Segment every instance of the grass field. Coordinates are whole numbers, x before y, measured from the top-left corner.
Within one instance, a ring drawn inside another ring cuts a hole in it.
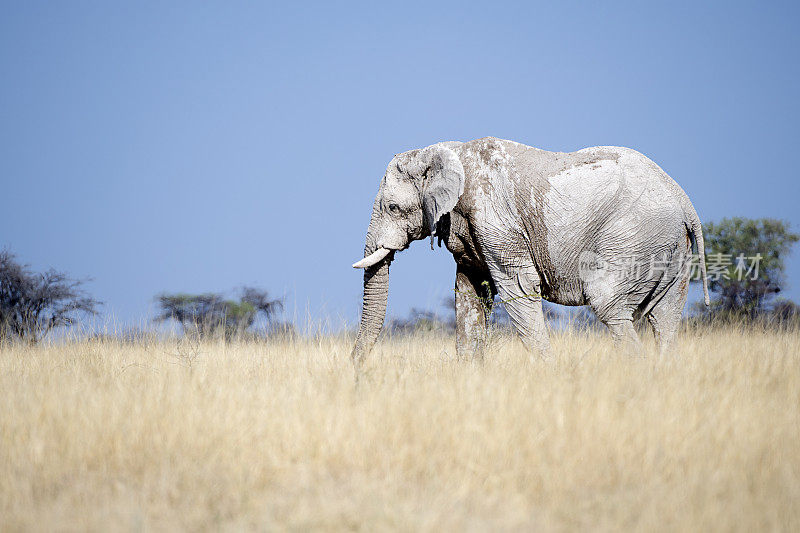
[[[35,347],[5,347],[0,353],[0,530],[320,529],[325,530],[682,530],[800,530],[800,331],[717,329],[682,333],[675,356],[660,358],[650,346],[645,358],[616,354],[605,334],[554,333],[554,361],[531,363],[516,341],[496,339],[484,364],[455,360],[453,339],[432,336],[390,339],[377,345],[357,386],[349,359],[350,340],[338,338],[262,343],[143,342],[138,344],[97,341]]]

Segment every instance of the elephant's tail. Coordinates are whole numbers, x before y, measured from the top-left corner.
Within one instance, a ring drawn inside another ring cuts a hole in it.
[[[710,306],[710,299],[709,295],[705,255],[705,247],[701,223],[693,206],[689,203],[688,210],[688,228],[690,236],[694,242],[698,254],[700,270],[704,296],[704,302],[707,308]]]

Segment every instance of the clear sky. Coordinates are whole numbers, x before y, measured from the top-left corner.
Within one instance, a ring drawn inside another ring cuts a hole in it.
[[[593,145],[628,145],[652,158],[685,188],[703,221],[734,215],[785,218],[799,231],[800,11],[797,3],[619,3],[371,2],[362,4],[267,2],[2,2],[0,14],[0,241],[36,268],[54,267],[94,279],[87,288],[105,303],[104,312],[122,322],[141,322],[152,312],[154,295],[162,291],[231,291],[244,284],[255,284],[287,298],[288,317],[356,321],[363,275],[349,266],[362,255],[364,235],[380,178],[393,154],[445,140],[466,140],[491,135],[551,150],[570,151]],[[452,291],[454,264],[448,252],[419,241],[392,264],[389,314],[404,315],[412,306],[433,309]],[[789,259],[789,296],[800,301],[800,251]]]

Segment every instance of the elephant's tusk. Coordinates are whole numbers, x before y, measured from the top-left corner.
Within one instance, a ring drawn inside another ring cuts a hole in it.
[[[386,257],[392,250],[385,248],[380,248],[374,252],[370,255],[359,261],[353,264],[353,268],[365,268],[370,267],[374,265]]]

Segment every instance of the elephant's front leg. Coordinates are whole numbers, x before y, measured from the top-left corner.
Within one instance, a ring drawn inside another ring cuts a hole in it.
[[[550,344],[544,317],[540,281],[538,276],[533,267],[519,269],[512,274],[500,274],[494,277],[499,296],[506,309],[515,329],[528,349],[544,358],[550,358]]]
[[[489,282],[488,275],[481,275],[473,270],[458,264],[456,273],[455,292],[456,327],[456,339],[457,357],[462,358],[471,358],[482,359],[488,335],[488,323],[493,297]]]

